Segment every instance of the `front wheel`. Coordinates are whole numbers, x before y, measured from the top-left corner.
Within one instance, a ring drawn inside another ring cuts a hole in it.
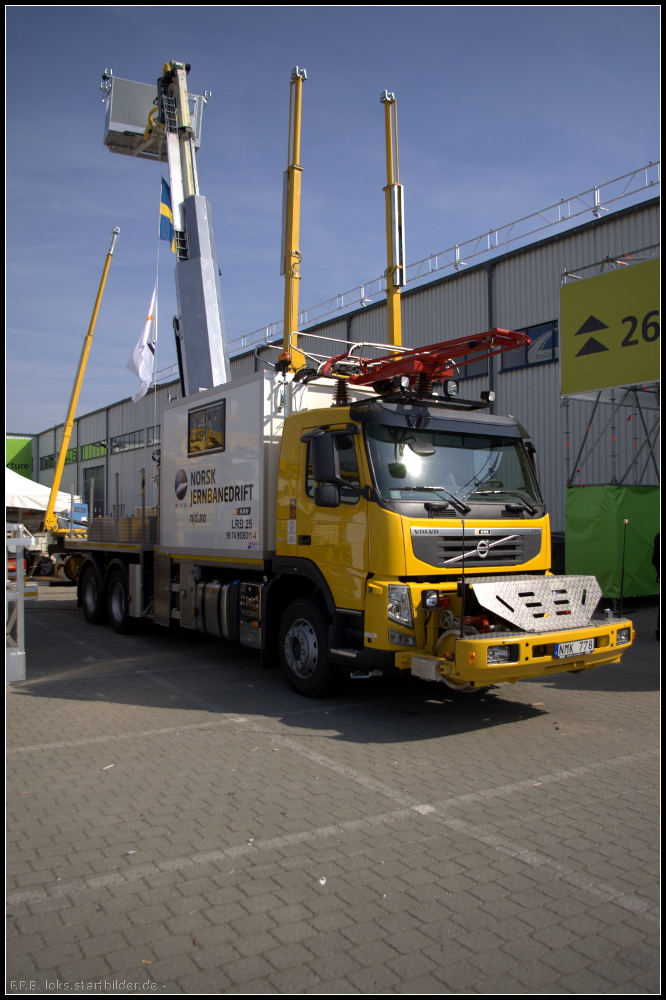
[[[283,615],[278,636],[278,647],[281,666],[291,686],[300,693],[308,697],[320,697],[331,692],[339,678],[339,669],[330,662],[328,654],[328,632],[326,620],[318,605],[310,599],[298,599],[290,604]]]

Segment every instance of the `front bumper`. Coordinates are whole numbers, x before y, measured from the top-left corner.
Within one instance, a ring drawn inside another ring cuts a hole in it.
[[[452,650],[437,657],[425,650],[412,650],[395,653],[396,665],[428,680],[447,680],[451,683],[473,683],[478,686],[502,682],[509,682],[561,672],[578,671],[620,661],[623,652],[632,645],[635,635],[631,620],[616,619],[570,629],[544,633],[498,632],[455,638]],[[559,658],[554,657],[554,646],[559,643],[574,641],[593,638],[596,645],[591,653]],[[508,646],[513,647],[511,662],[488,663],[488,646]],[[630,641],[617,646],[617,629],[629,627]]]

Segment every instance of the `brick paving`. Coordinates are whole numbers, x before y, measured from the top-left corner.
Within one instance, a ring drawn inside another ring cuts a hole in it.
[[[230,994],[658,994],[658,645],[654,639],[656,607],[642,607],[633,615],[640,637],[619,666],[494,688],[481,700],[465,699],[407,676],[354,683],[334,698],[311,702],[290,691],[278,670],[262,671],[255,651],[154,625],[131,637],[86,624],[70,589],[40,588],[40,600],[26,609],[28,681],[8,686],[8,895],[7,992],[128,992]]]

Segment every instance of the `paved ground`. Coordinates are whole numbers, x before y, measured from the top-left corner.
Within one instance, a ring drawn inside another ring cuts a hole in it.
[[[658,665],[654,607],[637,611],[638,642],[620,666],[496,688],[480,701],[452,699],[446,689],[407,678],[355,683],[337,698],[312,703],[291,692],[277,670],[262,671],[255,652],[151,625],[141,636],[125,637],[86,624],[68,589],[46,589],[27,611],[28,681],[9,687],[9,823],[8,992],[126,992],[128,983],[143,993],[657,994],[657,731]]]

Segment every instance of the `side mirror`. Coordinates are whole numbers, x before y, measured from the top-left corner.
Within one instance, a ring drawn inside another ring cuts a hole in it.
[[[339,464],[339,458],[334,445],[333,435],[324,433],[312,438],[310,442],[310,451],[313,477],[316,482],[333,483],[340,477]],[[339,495],[338,502],[332,506],[337,506],[339,502]]]
[[[323,485],[318,485],[314,487],[314,501],[316,506],[334,508],[340,506],[340,489],[338,485],[334,483],[327,483]]]

